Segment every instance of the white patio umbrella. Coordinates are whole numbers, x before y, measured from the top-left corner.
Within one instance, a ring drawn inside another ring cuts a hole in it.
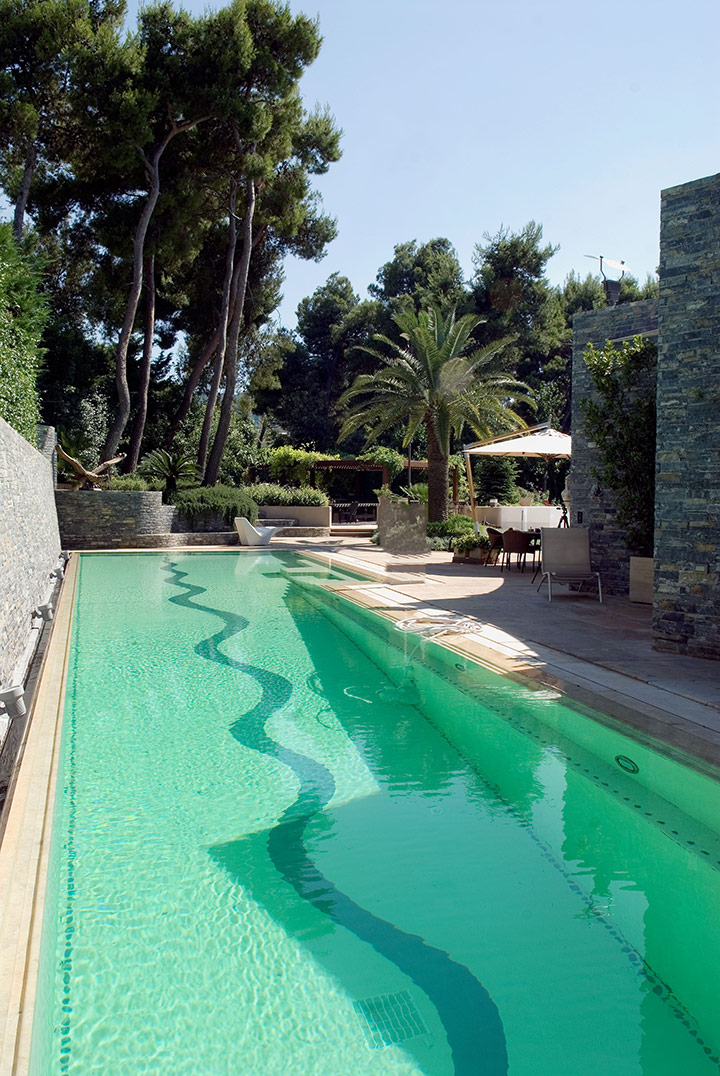
[[[572,441],[571,437],[544,424],[466,446],[462,449],[465,457],[474,523],[477,531],[478,523],[470,457],[474,455],[488,455],[533,458],[542,458],[549,462],[555,459],[571,457]]]
[[[543,458],[548,461],[559,458],[571,458],[572,440],[570,436],[548,427],[544,428],[531,427],[526,432],[518,431],[501,437],[467,446],[463,450],[465,455],[492,455],[537,458]]]

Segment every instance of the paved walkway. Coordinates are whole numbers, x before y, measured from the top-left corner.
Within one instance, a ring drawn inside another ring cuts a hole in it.
[[[643,716],[638,726],[720,765],[720,662],[663,653],[651,649],[651,609],[619,597],[607,597],[601,605],[595,595],[573,593],[566,587],[555,587],[552,603],[548,603],[546,586],[538,592],[531,582],[533,573],[471,563],[453,563],[450,553],[436,552],[414,556],[392,555],[362,538],[347,538],[283,540],[282,546],[335,555],[343,561],[374,571],[390,584],[398,597],[388,599],[389,606],[398,601],[411,609],[418,604],[450,611],[479,620],[478,637],[490,647],[543,667],[559,679]]]

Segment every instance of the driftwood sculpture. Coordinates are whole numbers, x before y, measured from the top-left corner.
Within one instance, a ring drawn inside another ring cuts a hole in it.
[[[108,472],[112,466],[120,462],[126,457],[124,453],[108,461],[101,463],[93,470],[88,470],[76,459],[67,454],[58,442],[56,450],[61,458],[71,465],[77,476],[73,483],[73,488],[77,490],[82,489],[97,489],[102,488],[97,484],[110,478]]]

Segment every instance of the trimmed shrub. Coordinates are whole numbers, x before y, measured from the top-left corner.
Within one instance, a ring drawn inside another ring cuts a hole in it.
[[[107,488],[111,490],[144,492],[142,491],[157,490],[162,489],[162,483],[158,483],[152,484],[137,474],[114,476],[109,480]]]
[[[192,524],[205,515],[218,514],[232,528],[235,517],[245,517],[252,523],[256,523],[258,512],[257,503],[251,496],[247,488],[236,488],[219,485],[212,487],[201,487],[177,491],[173,496],[172,503]]]
[[[327,506],[329,502],[327,495],[322,491],[308,486],[290,487],[269,483],[259,483],[251,486],[245,487],[245,491],[252,497],[256,504],[267,506]]]

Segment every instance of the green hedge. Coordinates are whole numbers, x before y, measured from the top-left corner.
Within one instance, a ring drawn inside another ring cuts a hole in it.
[[[323,491],[307,486],[302,486],[294,488],[270,483],[259,483],[245,488],[245,492],[251,495],[256,504],[267,506],[326,506],[330,503],[327,496]]]
[[[203,515],[217,512],[232,527],[235,517],[245,517],[252,523],[256,522],[258,513],[257,503],[250,494],[248,488],[236,488],[220,485],[212,487],[203,487],[179,490],[172,496],[172,503],[189,521],[193,523]]]

